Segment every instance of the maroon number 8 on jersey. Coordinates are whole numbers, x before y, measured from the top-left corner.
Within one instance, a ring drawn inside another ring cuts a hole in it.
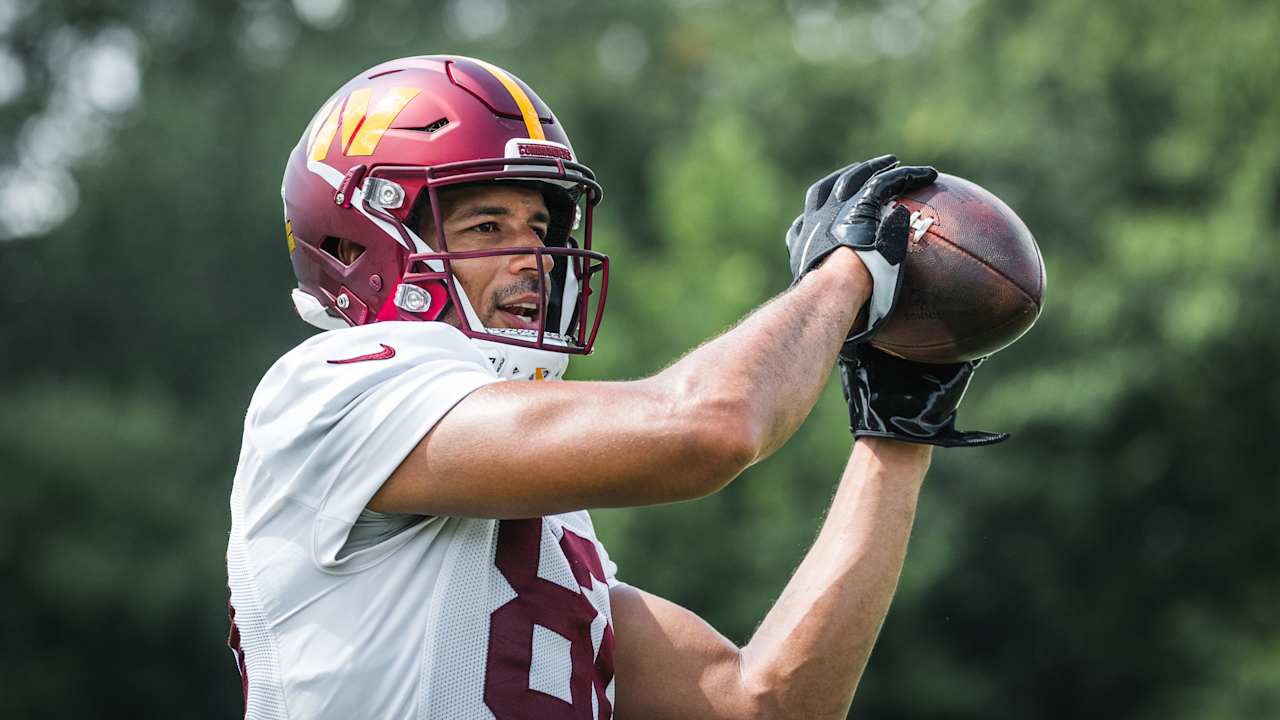
[[[599,613],[581,591],[576,592],[538,576],[543,524],[542,518],[500,521],[495,560],[497,568],[518,595],[491,614],[485,683],[485,702],[498,720],[531,720],[537,718],[563,718],[577,720],[610,720],[612,709],[605,690],[613,678],[613,630],[606,624],[598,654],[594,653],[590,627]],[[571,672],[569,683],[571,703],[529,687],[535,624],[552,631],[570,642]],[[594,581],[605,582],[605,573],[593,543],[565,529],[559,545],[579,586],[588,590]],[[598,717],[592,718],[592,693],[597,701]]]

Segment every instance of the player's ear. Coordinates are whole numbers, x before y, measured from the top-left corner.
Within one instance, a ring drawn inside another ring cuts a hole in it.
[[[343,238],[339,242],[337,255],[340,261],[347,265],[351,264],[362,255],[364,251],[364,247],[348,239]]]

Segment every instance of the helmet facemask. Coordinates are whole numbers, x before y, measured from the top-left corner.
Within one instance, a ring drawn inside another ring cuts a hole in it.
[[[572,355],[590,352],[601,321],[608,269],[606,256],[592,250],[591,215],[602,194],[591,170],[578,162],[562,125],[529,85],[503,69],[469,57],[442,55],[399,58],[367,69],[339,88],[313,117],[288,159],[282,184],[286,237],[298,286],[294,304],[309,323],[327,329],[391,320],[445,321],[461,329],[505,377],[554,377]],[[550,220],[547,234],[538,230],[542,220],[519,210],[542,239],[504,234],[519,229],[498,218],[500,237],[493,243],[474,242],[472,231],[488,232],[491,228],[443,229],[439,191],[452,185],[530,182],[542,187]],[[411,216],[414,209],[430,210],[436,238],[423,240]],[[365,249],[357,259],[334,251],[331,246],[346,241]],[[536,298],[536,323],[525,301]],[[535,287],[511,279],[525,274]],[[467,261],[484,265],[467,271]]]
[[[592,211],[602,195],[588,168],[559,158],[513,157],[503,159],[461,162],[428,167],[377,167],[370,171],[356,200],[366,212],[393,227],[406,247],[416,250],[407,256],[403,275],[377,319],[453,320],[467,337],[512,346],[570,354],[589,354],[601,321],[607,285],[608,258],[591,249]],[[459,251],[449,249],[440,194],[442,189],[488,182],[533,187],[541,191],[550,219],[543,245]],[[532,256],[534,268],[550,267],[548,272],[537,272],[536,307],[526,327],[489,327],[483,324],[472,301],[486,302],[485,298],[469,298],[457,276],[469,261],[504,256]],[[416,233],[415,219],[430,213],[435,240],[429,245]],[[412,213],[403,207],[407,196],[404,188],[420,187]]]

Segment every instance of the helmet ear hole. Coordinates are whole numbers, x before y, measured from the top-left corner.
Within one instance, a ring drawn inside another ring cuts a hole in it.
[[[328,254],[344,266],[351,266],[365,251],[364,246],[348,239],[329,236],[322,241],[320,246],[323,251]]]

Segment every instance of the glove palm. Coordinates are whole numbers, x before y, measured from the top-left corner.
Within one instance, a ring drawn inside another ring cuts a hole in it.
[[[958,407],[974,372],[984,359],[952,364],[925,364],[902,359],[868,345],[848,344],[842,352],[839,363],[842,386],[850,414],[850,429],[855,437],[880,437],[945,447],[970,447],[1000,443],[1010,436],[1006,433],[958,431],[955,426]]]

